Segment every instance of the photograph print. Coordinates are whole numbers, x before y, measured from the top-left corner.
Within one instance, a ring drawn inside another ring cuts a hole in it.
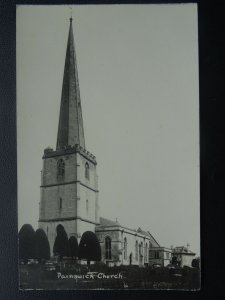
[[[130,5],[37,5],[18,5],[16,17],[17,117],[18,220],[18,258],[19,288],[23,290],[38,289],[48,290],[133,289],[200,290],[200,204],[199,171],[199,94],[197,4]]]

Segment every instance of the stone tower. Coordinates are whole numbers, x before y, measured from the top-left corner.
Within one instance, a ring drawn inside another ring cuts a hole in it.
[[[85,149],[85,143],[82,114],[75,49],[72,22],[72,18],[70,18],[70,26],[66,53],[62,91],[56,150],[50,148],[44,149],[41,185],[41,197],[39,211],[39,227],[44,230],[49,240],[51,253],[52,254],[56,233],[56,227],[60,224],[63,226],[68,236],[76,236],[79,240],[83,233],[88,230],[95,232],[95,226],[99,224],[98,207],[98,188],[96,168],[97,163],[95,157]]]

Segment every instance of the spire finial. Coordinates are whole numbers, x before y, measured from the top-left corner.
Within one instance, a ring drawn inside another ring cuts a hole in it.
[[[72,7],[70,5],[69,9],[70,7],[70,22],[71,24],[73,19],[72,16]]]

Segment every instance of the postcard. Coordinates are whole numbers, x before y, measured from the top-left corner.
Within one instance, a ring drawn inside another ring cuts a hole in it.
[[[18,5],[16,42],[17,54],[17,135],[18,201],[18,257],[19,289],[32,290],[146,289],[200,290],[200,199],[199,176],[199,95],[197,4],[154,4],[130,5]]]

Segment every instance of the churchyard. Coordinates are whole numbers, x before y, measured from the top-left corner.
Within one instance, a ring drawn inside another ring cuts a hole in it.
[[[43,289],[47,290],[68,289],[137,289],[168,289],[191,290],[195,290],[199,288],[200,284],[200,270],[197,268],[175,268],[158,267],[156,268],[148,266],[144,267],[132,266],[128,266],[108,267],[106,264],[98,263],[87,265],[77,261],[65,261],[58,262],[51,260],[47,261],[44,263],[38,263],[38,261],[32,260],[25,264],[20,262],[19,267],[20,289]]]

